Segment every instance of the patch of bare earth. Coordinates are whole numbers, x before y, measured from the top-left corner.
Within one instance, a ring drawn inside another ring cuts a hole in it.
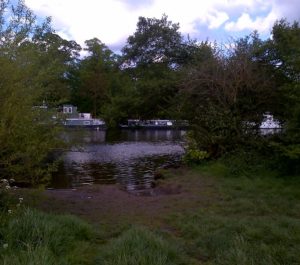
[[[172,171],[173,177],[160,181],[156,187],[150,190],[130,193],[120,189],[119,185],[98,185],[86,186],[75,189],[55,190],[48,190],[44,191],[44,199],[39,202],[37,207],[49,212],[73,214],[97,224],[108,223],[122,223],[150,225],[162,224],[160,223],[171,214],[207,207],[218,197],[214,184],[214,180],[183,168]]]

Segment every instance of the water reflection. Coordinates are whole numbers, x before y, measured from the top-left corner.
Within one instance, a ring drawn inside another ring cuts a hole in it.
[[[184,151],[182,147],[185,131],[181,130],[127,130],[108,132],[104,131],[86,130],[66,130],[63,135],[63,139],[73,144],[72,148],[63,155],[64,165],[55,177],[51,186],[55,188],[67,188],[96,183],[99,184],[104,184],[119,183],[123,189],[132,190],[150,188],[153,180],[153,173],[157,167],[168,164],[178,163]]]

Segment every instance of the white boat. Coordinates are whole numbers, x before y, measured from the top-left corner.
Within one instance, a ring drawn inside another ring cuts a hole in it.
[[[106,125],[104,121],[100,119],[94,118],[91,117],[93,116],[89,113],[78,113],[77,111],[77,107],[76,107],[72,105],[64,105],[63,108],[63,113],[65,116],[63,123],[66,127],[81,127],[88,128],[105,129]]]
[[[282,126],[279,121],[274,118],[273,115],[266,113],[268,114],[264,114],[264,119],[260,126],[260,131],[261,135],[270,135],[282,132],[283,129]]]

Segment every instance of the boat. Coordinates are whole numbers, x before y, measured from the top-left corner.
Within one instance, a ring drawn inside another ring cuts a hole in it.
[[[160,119],[146,120],[133,119],[129,119],[128,121],[127,119],[127,124],[120,124],[120,128],[125,129],[185,129],[189,127],[188,121],[182,120],[178,121],[174,120],[164,120]]]
[[[75,128],[75,127],[103,129],[107,128],[106,127],[106,125],[104,121],[100,119],[94,118],[91,117],[93,116],[89,113],[78,113],[77,111],[77,107],[72,105],[64,105],[63,108],[64,119],[63,120],[63,125],[67,127],[71,127]]]
[[[261,136],[262,135],[266,135],[264,136],[271,135],[281,133],[283,130],[283,128],[279,121],[273,117],[274,116],[269,113],[265,113],[267,114],[264,114],[264,119],[261,124],[259,128]]]

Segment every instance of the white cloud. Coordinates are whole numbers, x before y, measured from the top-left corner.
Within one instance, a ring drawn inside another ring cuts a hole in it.
[[[117,1],[99,1],[87,0],[83,1],[79,0],[48,0],[25,0],[26,4],[36,13],[43,16],[52,16],[54,28],[56,29],[58,33],[64,33],[64,36],[69,36],[69,39],[74,39],[81,44],[83,44],[85,40],[97,37],[102,41],[108,45],[113,44],[117,42],[122,41],[128,37],[128,32],[134,32],[137,19],[137,15],[128,12],[126,5]]]
[[[193,37],[199,37],[208,38],[203,34],[210,34],[213,36],[218,36],[220,32],[230,35],[235,32],[241,32],[247,30],[251,31],[255,29],[261,32],[269,32],[275,20],[285,17],[299,18],[300,11],[300,7],[297,0],[186,0],[85,0],[25,0],[25,2],[34,12],[40,16],[52,16],[54,27],[61,36],[68,39],[73,39],[82,45],[85,40],[96,37],[106,44],[110,47],[120,47],[124,45],[127,37],[135,32],[136,28],[136,24],[139,16],[160,18],[163,13],[167,14],[170,20],[180,23],[180,30],[184,35],[189,34]]]
[[[216,3],[217,4],[225,1],[218,0],[210,1],[188,0],[183,1],[165,0],[155,0],[151,8],[145,10],[143,16],[158,17],[162,16],[160,14],[166,13],[170,19],[174,22],[180,22],[181,32],[188,34],[197,34],[198,30],[197,25],[200,24],[206,24],[209,28],[214,29],[219,27],[229,18],[227,14],[222,11],[218,11],[215,7]]]
[[[253,19],[251,17],[248,13],[244,13],[240,16],[236,22],[229,22],[225,24],[225,29],[228,31],[240,31],[249,30],[251,31],[256,30],[262,33],[268,32],[274,23],[277,18],[273,12],[270,12],[266,17],[262,17],[260,16]]]
[[[214,15],[209,16],[210,21],[209,22],[209,29],[214,29],[218,28],[225,22],[229,19],[229,17],[227,13],[223,12],[216,12],[216,14]]]
[[[265,33],[270,32],[273,25],[275,21],[284,18],[286,18],[291,21],[300,19],[300,5],[298,4],[298,0],[288,0],[284,1],[280,0],[258,1],[253,0],[252,2],[253,6],[250,8],[251,5],[240,15],[236,21],[230,21],[225,24],[224,28],[228,31],[233,32],[237,32],[247,30],[251,31],[256,30],[261,33]],[[259,15],[261,11],[265,15]]]

